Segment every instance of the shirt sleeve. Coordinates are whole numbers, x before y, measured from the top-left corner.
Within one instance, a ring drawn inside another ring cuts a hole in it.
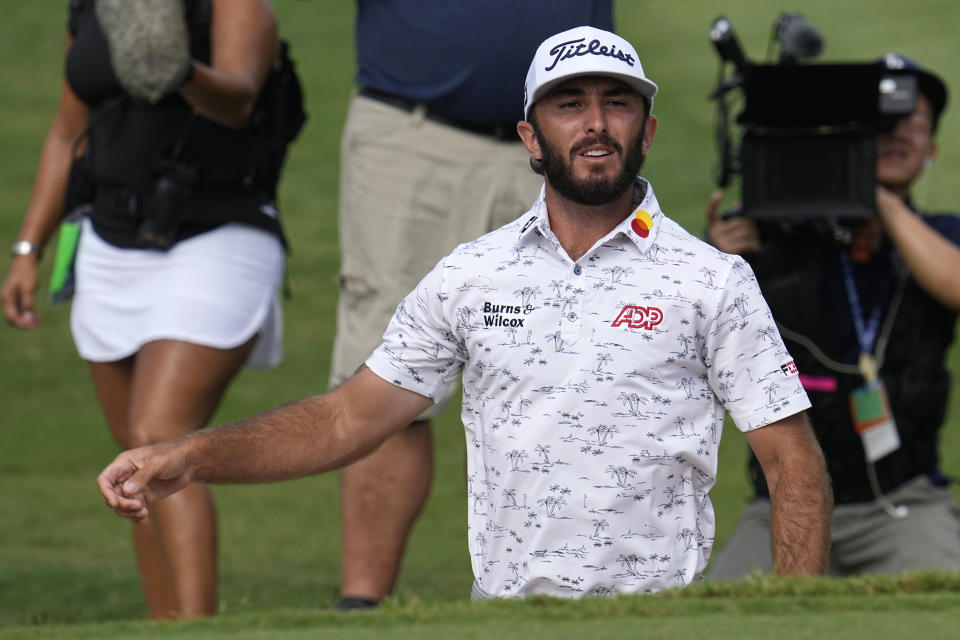
[[[455,323],[451,321],[447,301],[449,297],[445,289],[446,261],[441,261],[398,306],[383,337],[383,342],[366,361],[366,366],[383,379],[398,386],[430,398],[436,403],[443,399],[447,390],[457,379],[466,360],[465,342],[457,335]]]
[[[954,245],[960,246],[960,217],[949,214],[938,214],[934,215],[924,215],[923,220],[936,231],[946,238]]]
[[[792,415],[810,407],[810,402],[799,380],[798,370],[784,344],[752,270],[742,258],[735,257],[724,287],[720,290],[719,301],[707,337],[707,375],[710,386],[741,431],[749,431]]]

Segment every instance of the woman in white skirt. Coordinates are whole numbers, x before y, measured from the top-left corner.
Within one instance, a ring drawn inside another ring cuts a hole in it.
[[[178,438],[207,425],[234,374],[245,364],[271,366],[280,360],[281,320],[276,293],[283,272],[284,249],[272,197],[276,184],[258,185],[249,159],[257,155],[251,120],[259,92],[273,64],[277,49],[277,28],[272,8],[266,0],[141,0],[137,5],[177,15],[172,18],[188,47],[180,74],[152,96],[122,63],[136,53],[124,52],[124,21],[135,4],[104,0],[71,0],[66,78],[55,117],[42,150],[34,190],[1,294],[7,322],[31,330],[40,324],[34,312],[38,256],[62,217],[70,167],[77,147],[86,147],[86,169],[96,190],[89,219],[84,221],[76,258],[76,287],[70,323],[79,353],[87,362],[111,433],[123,449]],[[195,485],[155,505],[151,522],[132,527],[148,609],[153,618],[211,615],[216,611],[216,529],[214,507],[206,486]],[[158,177],[178,162],[189,174],[175,202],[177,220],[159,241],[144,232],[145,220],[157,218]],[[160,18],[140,16],[140,27],[155,28]]]

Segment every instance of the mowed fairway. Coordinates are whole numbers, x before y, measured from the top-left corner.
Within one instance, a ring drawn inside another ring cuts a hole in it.
[[[335,474],[270,486],[216,487],[220,530],[220,616],[212,620],[162,625],[146,622],[128,527],[104,508],[94,483],[98,471],[117,453],[93,396],[86,368],[72,347],[68,306],[51,307],[41,302],[42,329],[27,333],[0,326],[0,638],[150,638],[163,635],[210,638],[316,638],[643,637],[950,638],[960,626],[960,580],[955,576],[911,576],[887,580],[762,581],[736,587],[699,585],[683,593],[572,603],[546,600],[472,605],[467,600],[472,577],[467,549],[463,438],[457,406],[449,409],[435,427],[437,470],[430,502],[411,539],[395,599],[378,612],[345,616],[326,613],[339,585],[338,481]],[[918,0],[912,3],[812,0],[788,8],[761,0],[732,0],[722,6],[702,0],[676,2],[620,0],[617,6],[618,31],[635,43],[648,73],[661,87],[655,104],[661,125],[645,169],[666,212],[699,235],[716,156],[713,140],[714,107],[705,98],[716,82],[717,59],[705,33],[720,10],[731,18],[749,58],[762,60],[772,24],[780,9],[797,8],[821,29],[827,42],[823,61],[869,60],[887,51],[900,51],[937,70],[960,97],[959,45],[953,32],[960,21],[960,6],[953,0]],[[243,372],[231,389],[214,423],[224,423],[325,388],[335,315],[337,256],[336,216],[339,136],[353,82],[353,2],[346,0],[275,0],[283,35],[291,41],[305,86],[310,121],[290,154],[280,200],[293,249],[288,264],[291,298],[286,302],[286,361],[273,372]],[[0,30],[0,247],[14,241],[30,193],[35,164],[61,88],[67,2],[4,2]],[[919,205],[930,210],[960,209],[960,109],[951,104],[940,127],[940,155],[914,194]],[[718,545],[727,538],[748,495],[743,463],[746,443],[731,425],[722,445],[720,478],[713,496],[718,522]],[[960,408],[954,400],[943,435],[944,469],[960,476]],[[951,369],[957,372],[960,358],[954,350]]]

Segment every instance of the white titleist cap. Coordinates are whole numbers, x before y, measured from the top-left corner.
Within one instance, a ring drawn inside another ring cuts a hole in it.
[[[572,77],[590,75],[601,75],[615,78],[629,85],[651,102],[658,90],[657,85],[646,78],[639,58],[633,46],[627,41],[614,33],[588,26],[581,26],[560,33],[550,37],[539,46],[527,73],[524,94],[524,115],[527,119],[533,105],[559,83]]]

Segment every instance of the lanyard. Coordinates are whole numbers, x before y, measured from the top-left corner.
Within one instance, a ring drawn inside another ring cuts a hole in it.
[[[860,357],[858,363],[858,367],[868,382],[872,382],[878,378],[876,360],[872,354],[877,338],[883,307],[883,294],[886,288],[886,279],[870,314],[869,319],[865,320],[850,261],[848,255],[841,250],[840,257],[846,293],[852,316],[860,349]]]

